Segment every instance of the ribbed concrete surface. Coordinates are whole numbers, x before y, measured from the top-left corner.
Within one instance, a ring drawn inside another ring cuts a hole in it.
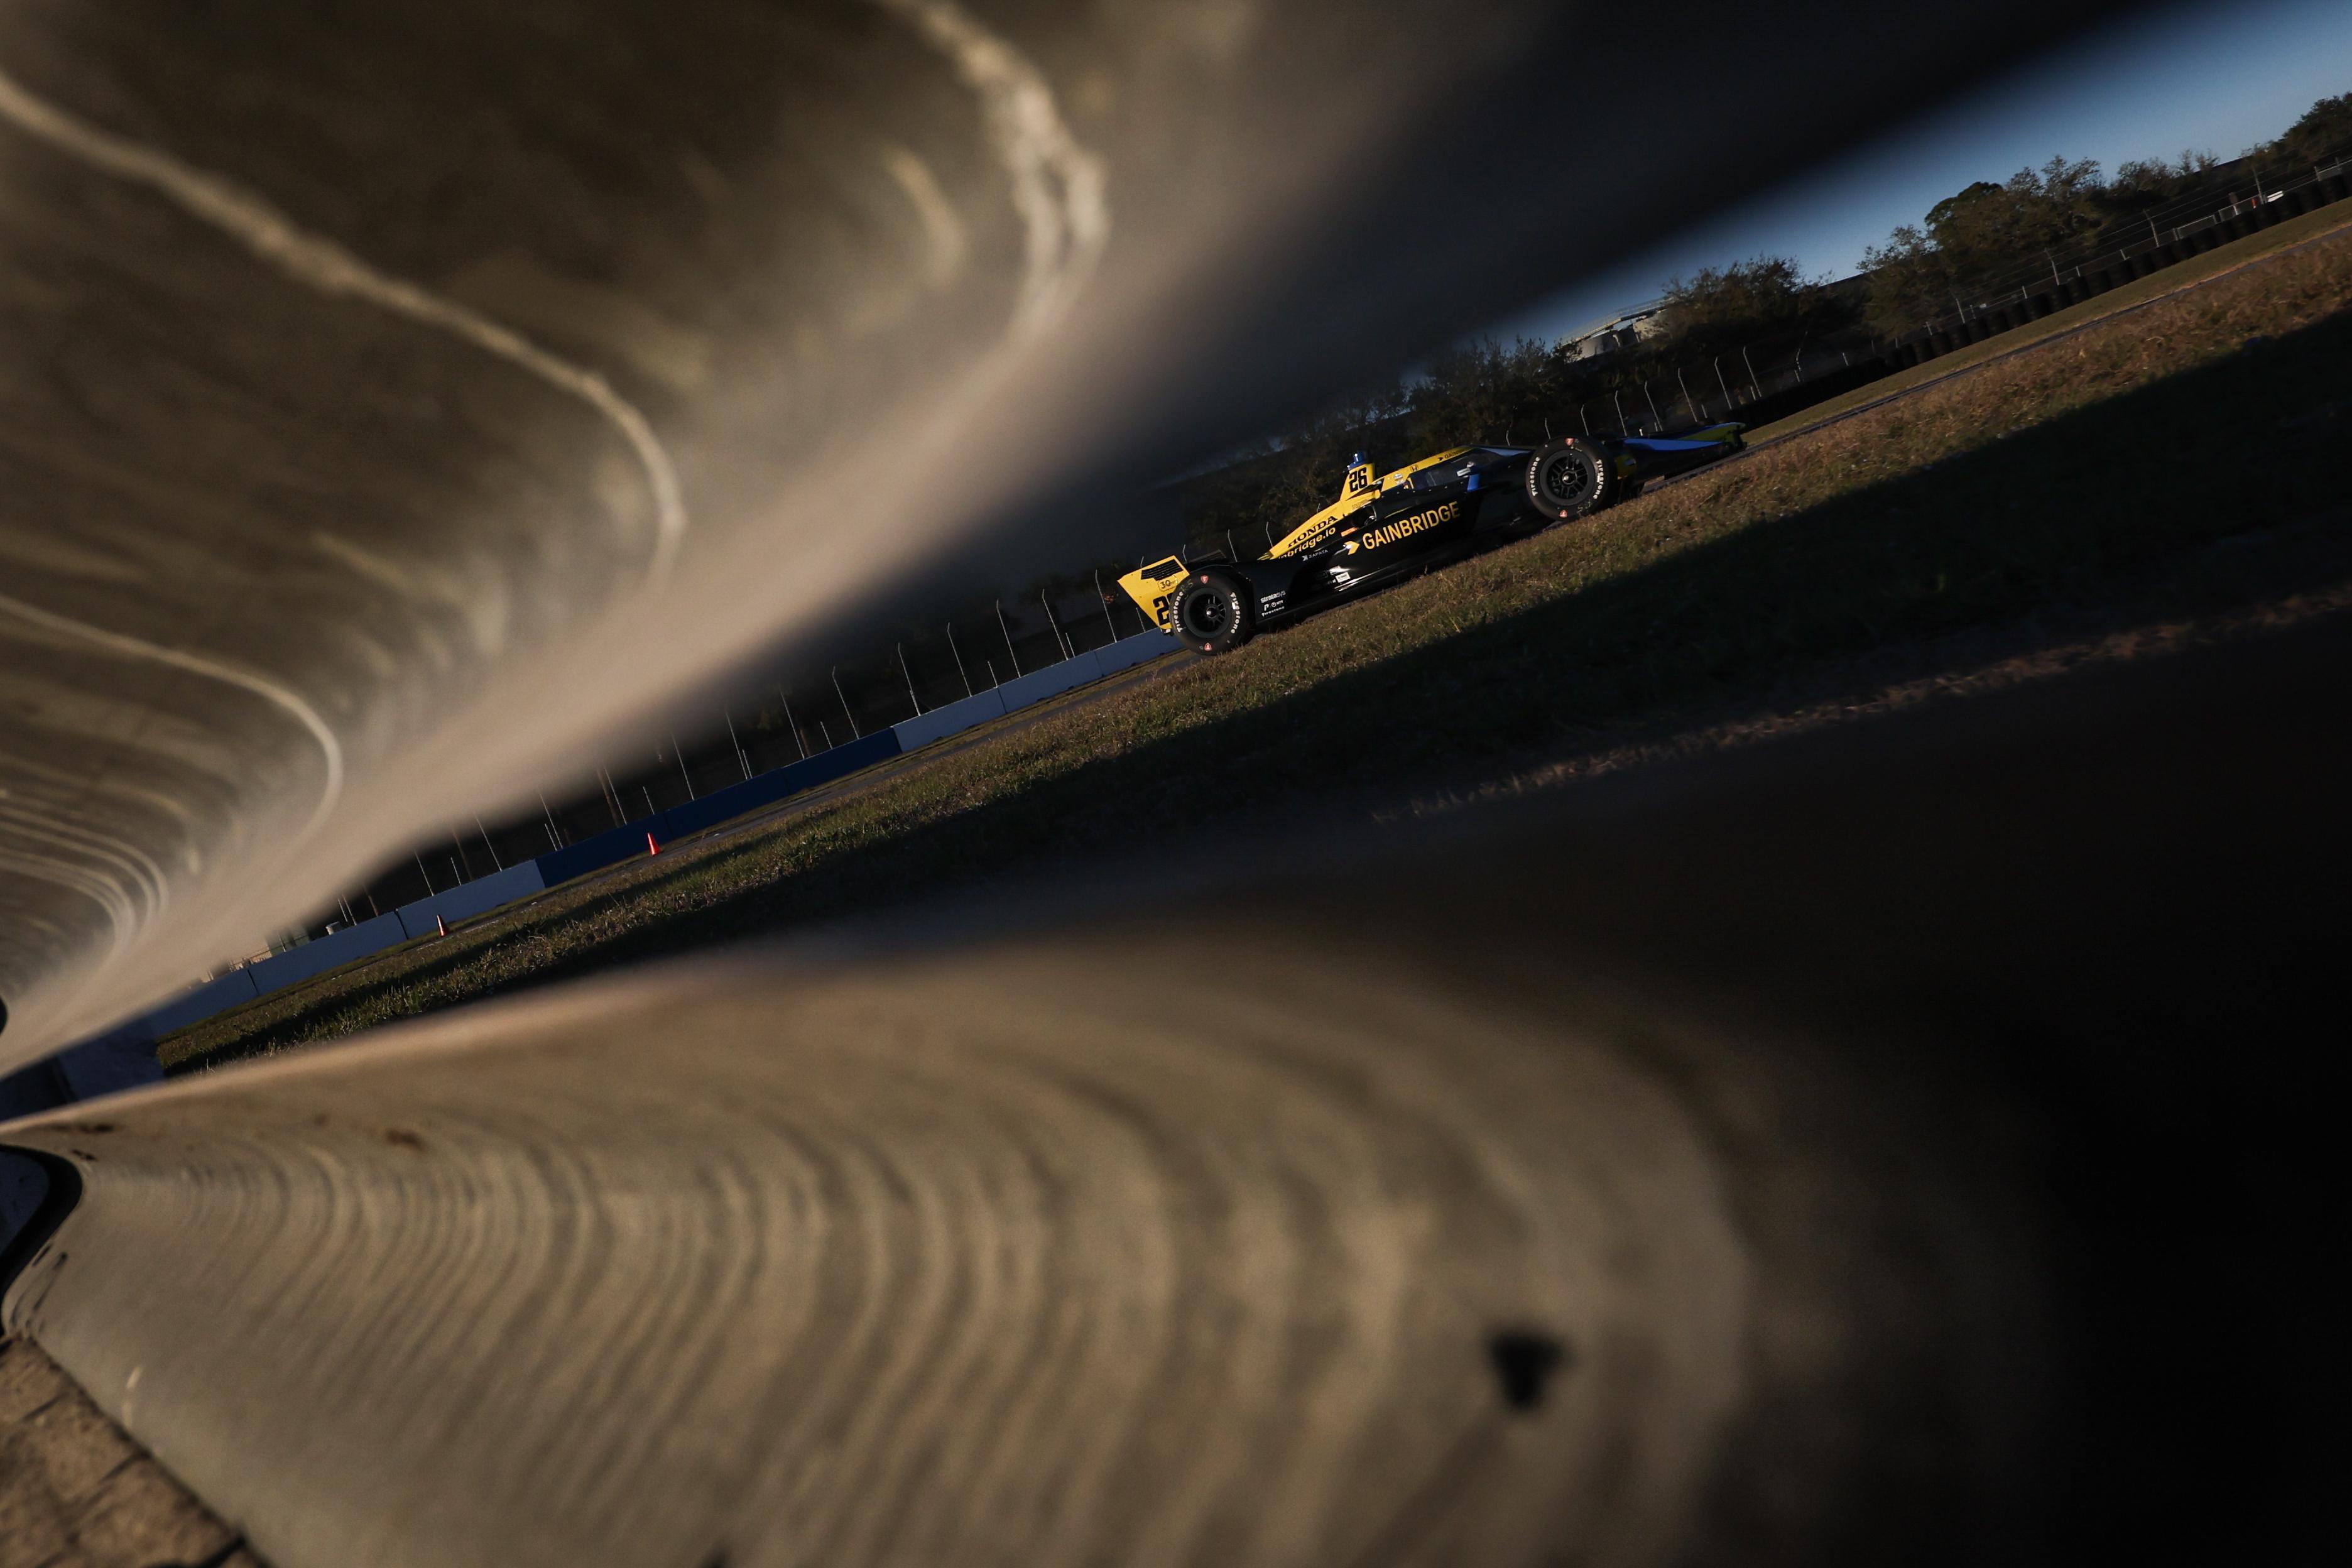
[[[1927,1384],[1970,1379],[1976,1411],[1880,1410],[1874,1435],[1964,1454],[2019,1441],[2014,1240],[1953,1192],[1932,1148],[1892,1148],[1855,1081],[1768,1089],[1759,1075],[1814,1058],[1716,1038],[1514,964],[1451,973],[1422,944],[1377,937],[1339,951],[1248,924],[1195,942],[1128,932],[874,960],[837,975],[723,964],[476,1011],[361,1048],[189,1084],[10,1134],[81,1168],[83,1204],[8,1296],[8,1324],[48,1345],[118,1418],[279,1565],[1045,1563],[1662,1563],[1692,1544],[1733,1435],[1773,1399],[1888,1375],[1933,1344],[1966,1352]],[[1842,1493],[1873,1464],[1844,1440],[1768,1467],[1800,1493]],[[2000,1504],[1995,1478],[1963,1460],[1936,1484]]]

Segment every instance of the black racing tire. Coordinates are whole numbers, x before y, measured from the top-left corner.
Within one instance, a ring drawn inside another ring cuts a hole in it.
[[[1183,645],[1204,656],[1229,653],[1251,640],[1256,630],[1254,596],[1245,580],[1237,574],[1213,568],[1195,568],[1170,602],[1170,625]]]
[[[1528,500],[1544,519],[1553,522],[1590,515],[1615,503],[1621,497],[1622,486],[1614,461],[1601,442],[1572,437],[1546,446],[1529,460],[1525,481]]]

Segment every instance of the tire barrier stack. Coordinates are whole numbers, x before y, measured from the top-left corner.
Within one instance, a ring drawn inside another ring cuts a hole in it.
[[[1092,682],[1179,650],[1169,635],[1151,630],[1090,650],[974,695],[677,806],[667,808],[222,974],[160,1006],[0,1082],[16,1086],[13,1100],[0,1100],[0,1120],[160,1080],[152,1048],[163,1037],[258,997],[644,854],[650,836],[658,844],[686,837]]]

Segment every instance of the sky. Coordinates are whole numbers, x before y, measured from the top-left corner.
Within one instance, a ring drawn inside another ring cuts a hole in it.
[[[2056,156],[2095,159],[2109,174],[2123,162],[2201,149],[2230,158],[2277,135],[2318,99],[2352,91],[2352,4],[2345,0],[2235,0],[2162,7],[2093,34],[2067,49],[2025,66],[1830,164],[1678,235],[1611,271],[1580,281],[1495,331],[1499,338],[1555,338],[1657,297],[1670,278],[1761,254],[1794,256],[1808,275],[1848,276],[1858,269],[1864,247],[1882,243],[1895,225],[1919,222],[1932,205],[1979,179],[1997,181]]]

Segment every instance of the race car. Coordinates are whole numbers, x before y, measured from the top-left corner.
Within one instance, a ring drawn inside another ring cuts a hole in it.
[[[1304,521],[1255,560],[1165,558],[1121,576],[1119,585],[1155,623],[1202,654],[1224,654],[1247,643],[1258,631],[1417,572],[1601,510],[1638,492],[1645,482],[1686,472],[1741,449],[1744,425],[1728,423],[1663,437],[1572,437],[1538,448],[1482,446],[1453,447],[1381,476],[1361,454],[1351,458],[1339,498]]]

